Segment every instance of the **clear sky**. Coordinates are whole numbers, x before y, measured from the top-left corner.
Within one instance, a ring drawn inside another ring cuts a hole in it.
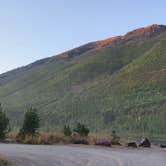
[[[22,66],[43,58],[54,55],[88,42],[106,38],[117,35],[120,35],[136,28],[156,23],[159,24],[166,24],[166,0],[0,0],[0,73]]]

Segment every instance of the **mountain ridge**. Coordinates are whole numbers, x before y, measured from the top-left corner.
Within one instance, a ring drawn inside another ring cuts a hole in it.
[[[90,42],[86,44],[84,44],[78,47],[76,47],[68,51],[63,52],[63,53],[48,57],[44,58],[40,60],[38,60],[27,65],[13,69],[14,71],[19,69],[22,68],[36,64],[40,64],[52,59],[53,58],[55,58],[55,60],[58,60],[62,58],[68,58],[67,54],[72,54],[72,50],[73,51],[80,48],[85,47],[91,47],[87,50],[89,51],[95,49],[99,47],[100,48],[107,45],[115,42],[119,43],[121,41],[129,39],[127,38],[129,37],[137,35],[145,35],[145,33],[148,33],[149,36],[158,32],[158,34],[164,32],[162,31],[166,31],[166,25],[153,24],[145,27],[144,27],[133,30],[125,34],[126,35],[116,36],[110,37],[103,40],[99,40],[92,42]],[[4,75],[12,70],[5,72],[1,74],[0,75]],[[82,54],[81,52],[80,54]]]

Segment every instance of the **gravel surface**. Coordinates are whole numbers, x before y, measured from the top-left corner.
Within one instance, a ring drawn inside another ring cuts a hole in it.
[[[116,148],[103,148],[92,146],[60,146],[32,145],[28,145],[6,144],[0,144],[0,153],[7,156],[12,160],[19,166],[166,166],[166,150],[158,148],[142,149],[142,148],[138,149]]]

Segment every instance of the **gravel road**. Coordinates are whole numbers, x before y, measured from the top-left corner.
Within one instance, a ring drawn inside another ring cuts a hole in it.
[[[145,149],[129,149],[125,148],[121,149],[117,148],[103,148],[91,146],[56,146],[34,145],[28,145],[6,144],[0,144],[0,153],[8,157],[15,162],[17,166],[166,166],[166,151],[162,149],[157,148]]]

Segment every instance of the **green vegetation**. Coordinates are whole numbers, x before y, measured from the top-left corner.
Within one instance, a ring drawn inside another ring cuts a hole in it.
[[[24,118],[23,126],[20,130],[19,136],[20,135],[23,139],[26,135],[30,136],[34,136],[39,128],[39,121],[40,121],[37,111],[37,109],[33,108],[31,108],[25,113]]]
[[[111,135],[112,137],[112,143],[114,144],[118,144],[120,140],[120,137],[117,135],[115,130],[113,130]]]
[[[7,117],[5,112],[2,110],[2,106],[0,102],[0,139],[4,139],[5,138],[5,134],[9,131],[9,121],[8,117]]]
[[[86,127],[84,127],[86,126],[80,123],[79,122],[74,130],[74,132],[75,132],[81,136],[88,136],[89,132],[90,132],[88,128]]]
[[[71,136],[72,132],[69,125],[65,125],[63,131],[64,135],[67,136]]]
[[[166,35],[165,31],[160,34],[147,38],[135,40],[131,39],[121,43],[94,49],[89,51],[90,47],[78,48],[74,51],[74,57],[71,56],[72,52],[67,52],[64,59],[62,55],[57,57],[48,58],[25,67],[0,75],[0,99],[5,107],[4,110],[10,118],[12,126],[17,128],[22,125],[23,114],[26,110],[27,105],[31,105],[40,110],[39,114],[41,121],[41,128],[46,131],[55,130],[61,130],[65,124],[69,124],[72,128],[78,122],[82,123],[88,126],[91,131],[95,133],[104,134],[108,133],[115,128],[120,136],[147,135],[164,137],[166,132],[166,55]]]

